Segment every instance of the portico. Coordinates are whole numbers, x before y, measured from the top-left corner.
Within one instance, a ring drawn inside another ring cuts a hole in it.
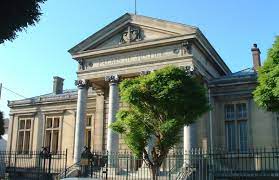
[[[167,65],[172,65],[185,68],[196,73],[203,78],[205,85],[211,79],[230,73],[230,71],[215,51],[212,51],[213,48],[199,30],[194,27],[155,19],[131,14],[126,14],[121,17],[69,50],[72,56],[78,63],[78,78],[77,82],[85,82],[93,88],[97,95],[95,119],[96,123],[93,149],[117,153],[116,152],[126,149],[121,144],[121,140],[108,126],[117,119],[115,116],[121,105],[119,101],[118,88],[119,80],[127,78],[132,78],[140,75],[144,72],[151,71],[161,68]],[[77,162],[81,149],[76,146],[83,147],[82,141],[79,139],[84,139],[84,131],[80,129],[84,128],[87,89],[77,83],[79,93],[77,102],[76,127],[75,145],[75,157],[75,162]],[[194,128],[185,127],[184,134],[184,149],[186,150],[198,144],[201,144],[197,138],[203,139],[208,137],[205,131],[200,137],[195,135]],[[206,123],[201,120],[201,124]],[[107,105],[103,102],[108,101]]]

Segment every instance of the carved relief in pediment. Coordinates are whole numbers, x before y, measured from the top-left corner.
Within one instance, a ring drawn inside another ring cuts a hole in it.
[[[141,28],[134,26],[129,25],[126,29],[126,30],[122,32],[121,37],[120,44],[131,43],[129,42],[134,42],[138,41],[143,40],[143,30],[142,32]]]

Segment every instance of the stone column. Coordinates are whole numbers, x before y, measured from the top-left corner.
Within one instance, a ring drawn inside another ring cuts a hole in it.
[[[191,153],[193,153],[193,148],[196,148],[196,124],[192,124],[189,126],[184,126],[183,141],[184,157],[185,161],[184,162],[184,166],[186,166],[190,163],[189,160]]]
[[[93,142],[94,144],[94,150],[100,152],[104,151],[103,150],[103,139],[104,119],[104,92],[101,90],[96,90],[96,95],[97,93],[96,100],[96,106],[95,117],[94,138]]]
[[[74,83],[77,85],[78,90],[77,109],[76,117],[75,132],[75,136],[74,155],[74,163],[75,163],[79,162],[81,158],[81,154],[83,150],[84,146],[85,128],[86,112],[87,106],[87,100],[89,84],[87,80],[78,80]]]
[[[184,145],[183,148],[184,146],[184,151],[188,151],[192,149],[192,148],[196,148],[196,124],[192,124],[189,126],[184,126],[184,132],[183,141]]]
[[[113,132],[111,128],[109,128],[110,124],[116,121],[116,114],[118,110],[119,106],[119,104],[118,85],[117,87],[119,79],[118,75],[111,75],[113,76],[108,76],[104,79],[109,82],[109,97],[108,116],[108,120],[107,139],[107,151],[110,153],[116,153],[118,152],[119,142],[119,138],[117,133]]]

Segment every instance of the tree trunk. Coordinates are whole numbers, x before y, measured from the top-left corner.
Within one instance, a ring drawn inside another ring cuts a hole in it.
[[[150,171],[151,171],[152,179],[153,180],[158,180],[158,175],[157,177],[158,173],[158,169],[160,169],[156,166],[151,166]]]

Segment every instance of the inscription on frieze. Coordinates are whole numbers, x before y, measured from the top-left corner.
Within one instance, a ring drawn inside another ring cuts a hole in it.
[[[85,64],[84,65],[84,70],[89,69],[99,68],[109,66],[115,65],[119,65],[135,63],[146,62],[158,59],[160,59],[183,56],[186,53],[183,53],[182,48],[181,46],[177,45],[171,45],[173,46],[169,46],[157,48],[153,48],[148,50],[144,50],[136,51],[125,53],[120,54],[101,57],[99,57],[91,59],[86,60]]]

